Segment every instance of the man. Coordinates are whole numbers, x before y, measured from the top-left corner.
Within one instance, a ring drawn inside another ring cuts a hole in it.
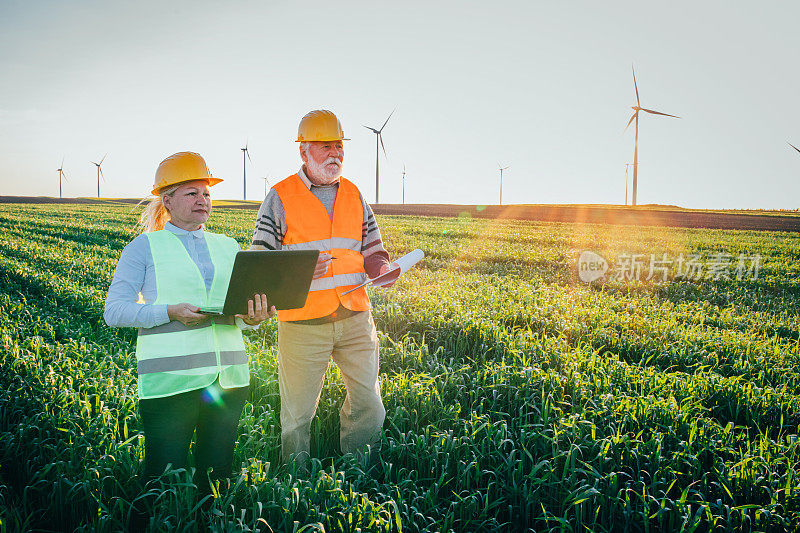
[[[390,268],[389,256],[382,244],[379,230],[371,209],[353,183],[341,176],[343,157],[343,132],[337,117],[328,110],[317,110],[307,114],[300,122],[297,139],[303,164],[299,171],[272,187],[260,208],[250,249],[318,249],[320,255],[305,306],[301,309],[278,311],[279,375],[282,457],[307,465],[310,449],[310,425],[316,410],[326,370],[331,358],[339,366],[347,391],[346,397],[340,411],[340,443],[343,454],[377,448],[385,415],[378,382],[379,359],[377,333],[371,316],[369,298],[364,288],[346,294],[342,294],[370,277],[375,277]]]

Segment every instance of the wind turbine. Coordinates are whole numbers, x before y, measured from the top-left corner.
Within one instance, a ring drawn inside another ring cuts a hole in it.
[[[633,167],[632,198],[632,205],[637,206],[637,180],[638,146],[638,130],[639,112],[644,111],[651,114],[666,116],[675,118],[679,118],[681,117],[643,108],[640,105],[638,90],[635,77],[635,72],[632,65],[633,77],[637,101],[637,105],[632,107],[634,113],[627,124],[625,130],[630,126],[631,122],[635,121],[635,145]]]
[[[504,167],[499,163],[498,162],[498,167],[500,171],[500,200],[499,205],[502,205],[502,191],[503,175],[503,171],[511,167],[508,166]]]
[[[271,184],[269,181],[268,176],[265,176],[260,179],[264,180],[265,191],[264,195],[266,198],[267,194],[268,188],[268,183],[271,188]]]
[[[248,146],[248,142],[246,142],[246,146],[241,149],[243,153],[243,200],[246,200],[246,165],[245,154],[247,158],[252,163],[249,153]]]
[[[404,184],[406,172],[405,166],[403,163],[402,182],[402,204],[405,204],[404,197]]]
[[[629,205],[628,204],[628,173],[629,167],[632,163],[627,163],[625,164],[626,168],[626,176],[625,197],[625,206]]]
[[[62,177],[65,181],[67,180],[66,175],[63,171],[64,158],[62,156],[62,162],[59,169],[57,169],[57,170],[59,174],[59,197],[61,200],[62,196]]]
[[[95,162],[90,162],[97,166],[97,197],[100,198],[100,180],[101,176],[103,177],[103,181],[105,181],[104,175],[103,175],[102,171],[101,166],[104,160],[107,155],[107,152],[103,157],[99,163]]]
[[[788,143],[789,145],[797,151],[800,152],[800,148],[798,148],[790,143]]]
[[[382,140],[382,132],[388,122],[390,118],[396,110],[396,107],[389,115],[386,120],[383,124],[380,129],[376,129],[365,125],[363,126],[376,134],[376,204],[379,203],[379,145],[383,149],[385,157],[389,157],[386,154],[385,147]]]

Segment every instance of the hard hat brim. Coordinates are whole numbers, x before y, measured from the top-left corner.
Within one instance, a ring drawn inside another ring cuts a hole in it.
[[[352,140],[349,138],[341,138],[321,139],[307,140],[299,138],[294,142],[321,142],[342,141],[347,141]]]
[[[159,193],[160,190],[175,186],[192,181],[196,181],[200,180],[208,182],[209,187],[216,185],[224,180],[220,178],[208,177],[209,178],[201,177],[182,181],[157,188],[154,188],[151,192],[152,195],[157,196],[161,193]]]

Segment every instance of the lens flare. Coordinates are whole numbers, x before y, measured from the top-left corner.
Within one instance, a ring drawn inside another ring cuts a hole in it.
[[[218,383],[215,383],[202,390],[201,395],[202,400],[206,403],[211,405],[220,406],[224,405],[224,401],[222,398],[222,392],[220,387]]]

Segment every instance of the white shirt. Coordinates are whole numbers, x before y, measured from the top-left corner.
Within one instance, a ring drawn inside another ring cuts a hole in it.
[[[105,303],[104,318],[108,325],[114,327],[136,327],[149,328],[164,324],[170,321],[167,311],[167,304],[153,304],[157,297],[155,267],[147,237],[142,234],[135,238],[124,248],[118,261]],[[205,239],[203,230],[187,231],[167,222],[164,228],[177,236],[200,271],[208,292],[214,278],[214,267]],[[254,329],[237,317],[236,322],[241,329]]]

